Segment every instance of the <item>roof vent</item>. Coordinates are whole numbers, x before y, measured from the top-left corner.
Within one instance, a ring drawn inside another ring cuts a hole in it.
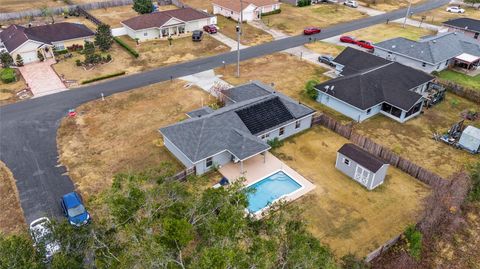
[[[395,47],[396,49],[396,45],[392,45],[393,50]]]
[[[327,85],[323,88],[326,90],[327,93],[328,91],[330,88],[331,87]]]
[[[465,26],[465,30],[468,30],[468,26]]]
[[[432,40],[433,43],[436,43],[436,40]]]
[[[423,54],[425,52],[423,50],[419,52]]]
[[[412,44],[411,47],[412,48],[415,46]]]

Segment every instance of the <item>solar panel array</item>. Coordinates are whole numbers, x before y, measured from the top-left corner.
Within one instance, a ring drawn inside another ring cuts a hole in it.
[[[271,99],[240,110],[236,111],[237,114],[249,130],[254,135],[271,128],[279,125],[283,124],[288,121],[294,119],[293,115],[290,112],[281,101],[278,97]]]

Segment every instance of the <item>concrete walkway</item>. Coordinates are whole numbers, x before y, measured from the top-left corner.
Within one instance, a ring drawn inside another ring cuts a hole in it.
[[[42,62],[27,64],[19,69],[27,84],[30,88],[34,96],[34,98],[59,92],[67,90],[67,89],[51,66],[56,61],[50,58],[49,60]]]
[[[211,35],[211,37],[223,43],[232,49],[230,50],[232,51],[237,50],[237,41],[232,39],[229,37],[219,32],[216,33]],[[240,49],[248,48],[249,46],[244,45],[240,44]]]
[[[264,31],[271,35],[276,40],[277,40],[289,37],[287,34],[279,30],[273,29],[264,24],[263,21],[259,20],[260,21],[254,21],[248,22],[248,24],[254,27]]]
[[[213,69],[190,75],[182,77],[180,77],[180,79],[188,82],[193,85],[197,86],[209,93],[213,95],[214,95],[211,90],[219,85],[229,88],[233,87],[232,85],[221,79],[221,76],[215,75],[215,73]]]

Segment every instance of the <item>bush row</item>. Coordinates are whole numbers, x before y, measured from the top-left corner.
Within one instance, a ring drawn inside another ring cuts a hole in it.
[[[311,5],[311,0],[299,0],[297,4],[298,7],[302,7]]]
[[[132,48],[127,44],[117,37],[113,37],[114,40],[121,46],[127,50],[130,54],[136,58],[140,57],[139,56],[139,53],[135,50]]]
[[[278,10],[275,10],[268,12],[262,14],[262,16],[266,16],[270,15],[277,14],[281,13],[281,9],[276,9]]]
[[[64,50],[54,50],[54,54],[57,55],[67,54],[69,51],[66,49],[62,49]]]
[[[81,84],[87,84],[89,83],[98,81],[114,77],[123,75],[127,72],[124,71],[119,72],[115,73],[114,73],[102,76],[101,76],[87,80],[81,82]]]
[[[16,79],[15,70],[11,68],[5,68],[0,71],[0,80],[4,83],[10,83],[16,81]]]

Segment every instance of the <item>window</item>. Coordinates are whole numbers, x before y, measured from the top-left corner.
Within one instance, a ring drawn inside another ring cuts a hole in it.
[[[65,49],[64,45],[55,45],[55,50],[64,50]]]
[[[424,61],[422,64],[422,67],[426,67],[426,63]]]
[[[371,113],[371,108],[367,109],[366,113],[367,115]]]
[[[213,165],[213,161],[212,157],[210,157],[206,159],[206,167],[208,168],[212,166]]]
[[[282,126],[279,130],[279,136],[282,136],[284,134],[285,130],[284,126],[283,128]]]
[[[301,127],[301,121],[296,121],[295,124],[295,129],[297,129]]]
[[[261,138],[262,139],[270,138],[268,137],[270,136],[269,133],[266,133],[262,135]]]
[[[348,167],[350,164],[350,160],[345,158],[343,159],[343,163],[347,165]]]

